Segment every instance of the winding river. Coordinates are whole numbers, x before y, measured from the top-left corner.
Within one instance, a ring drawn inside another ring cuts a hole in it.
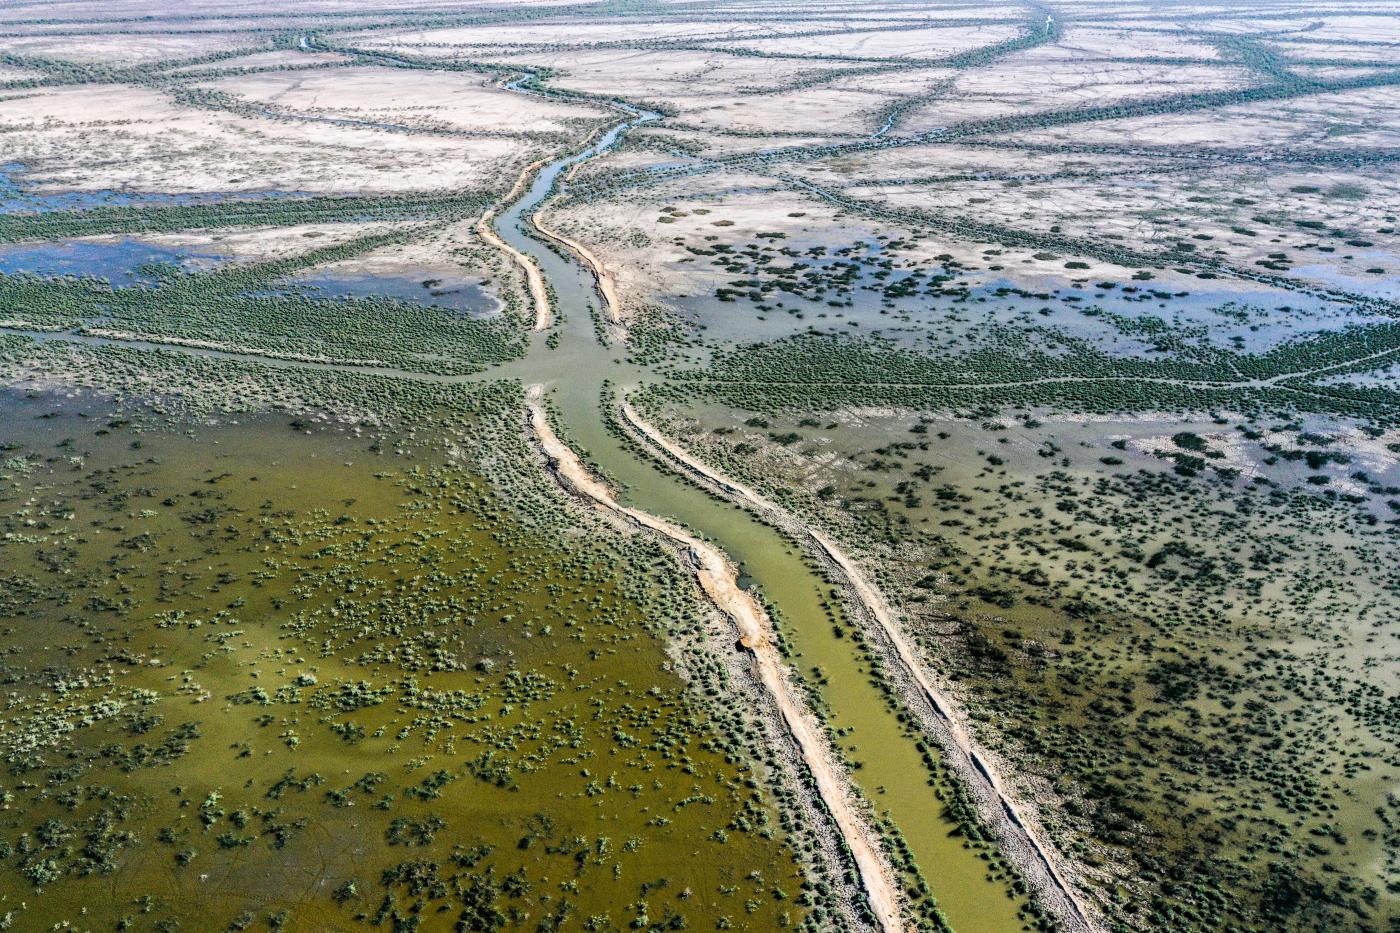
[[[776,610],[778,626],[803,676],[820,667],[819,687],[846,757],[861,764],[854,776],[865,797],[898,827],[951,926],[959,933],[997,933],[1023,929],[1017,913],[1023,901],[1011,896],[1003,882],[988,880],[988,863],[956,834],[932,785],[933,779],[915,743],[887,701],[858,645],[836,634],[827,606],[834,586],[821,575],[811,554],[750,512],[703,491],[671,467],[644,457],[610,431],[604,414],[617,406],[622,392],[655,377],[625,361],[621,344],[606,337],[595,278],[582,264],[545,245],[531,233],[531,216],[565,183],[567,170],[612,146],[626,130],[657,115],[628,109],[629,118],[598,138],[585,151],[560,158],[542,167],[526,191],[495,218],[495,229],[506,243],[532,260],[553,291],[553,321],[546,335],[536,334],[526,355],[491,372],[544,388],[564,439],[609,480],[622,506],[673,522],[711,543],[741,569],[741,580]]]

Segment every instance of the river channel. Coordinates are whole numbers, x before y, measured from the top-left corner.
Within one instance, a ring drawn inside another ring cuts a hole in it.
[[[633,508],[675,521],[719,546],[742,571],[741,580],[776,610],[776,620],[802,674],[811,681],[814,667],[822,670],[818,686],[848,759],[861,763],[855,774],[859,787],[881,815],[888,816],[899,829],[951,926],[959,933],[997,933],[1023,929],[1018,913],[1023,901],[1012,896],[1003,882],[988,880],[989,862],[958,835],[938,796],[935,779],[872,675],[863,651],[850,639],[837,636],[826,606],[833,586],[820,575],[811,556],[783,533],[742,508],[711,496],[671,469],[640,455],[609,431],[604,414],[616,405],[620,393],[656,377],[624,360],[623,346],[602,336],[600,299],[591,273],[578,262],[562,256],[530,234],[530,216],[565,184],[565,171],[610,147],[631,127],[657,116],[632,110],[633,117],[598,138],[585,151],[561,158],[542,168],[527,191],[497,217],[496,228],[505,242],[534,259],[554,293],[555,324],[535,337],[525,357],[495,369],[491,373],[545,386],[564,437],[617,487],[619,499]]]

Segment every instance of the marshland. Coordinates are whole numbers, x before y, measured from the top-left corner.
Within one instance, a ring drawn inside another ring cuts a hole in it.
[[[1397,125],[1400,17],[1364,0],[1322,9],[1295,3],[762,4],[314,3],[13,3],[0,14],[0,651],[0,930],[256,930],[1390,930],[1400,919],[1396,528],[1400,521]]]

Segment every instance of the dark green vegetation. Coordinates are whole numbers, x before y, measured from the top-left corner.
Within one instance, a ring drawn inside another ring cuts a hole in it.
[[[651,538],[622,535],[592,522],[586,535],[523,461],[510,497],[424,446],[397,456],[377,453],[383,442],[276,418],[197,429],[187,438],[151,426],[151,415],[98,400],[8,397],[5,401],[3,637],[9,713],[0,740],[7,775],[0,831],[0,881],[13,929],[40,929],[65,920],[89,929],[714,929],[768,930],[800,923],[822,896],[801,880],[767,784],[779,771],[744,764],[755,752],[775,763],[775,752],[740,706],[704,702],[729,695],[724,671],[702,654],[668,658],[661,637],[705,638],[706,615],[686,574]],[[506,452],[511,394],[491,391],[461,425]]]
[[[1386,427],[1400,419],[1400,393],[1385,385],[1349,385],[1344,377],[1384,370],[1400,358],[1400,326],[1368,315],[1325,310],[1349,324],[1338,329],[1307,332],[1307,313],[1285,305],[1271,312],[1222,297],[1209,301],[1151,285],[1149,273],[1130,284],[1107,281],[1039,292],[1010,285],[969,287],[963,279],[977,271],[945,254],[935,266],[903,257],[918,234],[833,248],[787,245],[785,234],[760,234],[757,240],[736,246],[711,235],[700,245],[681,239],[689,254],[735,276],[713,290],[717,305],[736,304],[736,311],[703,312],[764,320],[785,315],[807,329],[779,340],[745,344],[719,340],[700,368],[673,367],[670,385],[657,390],[678,397],[710,397],[741,408],[764,411],[892,403],[934,409],[1044,405],[1092,413],[1229,409],[1256,413],[1283,410],[1362,418]],[[1245,350],[1261,328],[1303,331],[1298,336]],[[1001,273],[1000,251],[988,249],[986,275]],[[721,320],[711,327],[729,335],[745,326]]]
[[[224,197],[210,204],[121,206],[99,206],[78,210],[0,215],[0,239],[7,242],[64,238],[119,233],[154,233],[250,226],[288,226],[307,223],[419,220],[428,218],[459,219],[474,217],[489,203],[490,194],[473,192],[457,195],[418,197],[304,197],[270,200],[242,200]]]
[[[898,402],[923,407],[1052,405],[1088,412],[1126,412],[1146,410],[1207,410],[1221,406],[1261,412],[1273,407],[1365,418],[1386,426],[1400,420],[1400,393],[1391,388],[1317,384],[1316,379],[1383,368],[1400,356],[1400,325],[1379,323],[1286,344],[1264,353],[1247,355],[1227,350],[1196,352],[1185,358],[1151,361],[1116,357],[1082,346],[1052,354],[1011,336],[1006,346],[950,359],[907,352],[890,343],[848,341],[824,336],[802,336],[782,343],[755,345],[720,353],[710,369],[687,373],[687,387],[671,392],[698,393],[751,409],[801,408]]]
[[[425,231],[413,228],[365,235],[285,259],[231,266],[206,273],[159,269],[157,286],[113,288],[106,280],[91,278],[48,278],[35,274],[0,276],[0,316],[26,329],[111,333],[125,337],[163,342],[200,344],[242,352],[380,366],[443,374],[472,372],[519,354],[522,348],[516,329],[504,320],[467,320],[443,310],[380,297],[338,300],[268,293],[294,273],[422,236]]]

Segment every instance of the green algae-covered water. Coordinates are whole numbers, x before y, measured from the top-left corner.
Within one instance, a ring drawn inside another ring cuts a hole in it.
[[[139,430],[102,400],[6,395],[0,504],[5,712],[0,748],[7,766],[0,822],[0,914],[9,929],[143,930],[776,929],[803,920],[802,878],[768,793],[747,764],[743,722],[697,702],[714,674],[695,668],[689,689],[666,651],[662,632],[696,624],[695,587],[651,539],[521,513],[474,474],[421,450],[411,460],[369,453],[370,441],[325,429],[306,435],[280,419],[195,427],[189,435]]]

